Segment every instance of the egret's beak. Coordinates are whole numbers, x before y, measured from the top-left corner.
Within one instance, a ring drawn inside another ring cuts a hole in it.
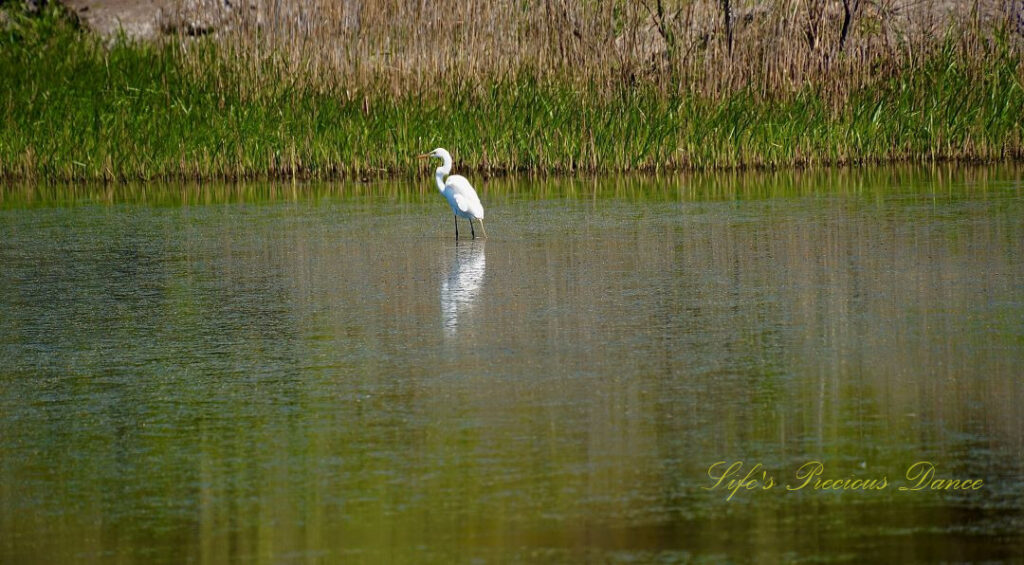
[[[417,158],[420,159],[426,159],[431,157],[432,155],[428,153],[429,154],[423,154],[417,155]]]

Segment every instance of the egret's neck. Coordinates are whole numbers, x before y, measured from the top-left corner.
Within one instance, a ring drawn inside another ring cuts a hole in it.
[[[439,191],[443,192],[445,184],[444,181],[446,177],[450,174],[452,166],[452,159],[446,155],[442,157],[443,159],[443,164],[435,170],[435,178]]]
[[[445,184],[444,181],[449,171],[443,167],[438,167],[435,172],[435,179],[437,187],[439,191],[443,192]]]

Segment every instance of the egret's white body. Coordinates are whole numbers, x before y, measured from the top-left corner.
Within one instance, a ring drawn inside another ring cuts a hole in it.
[[[423,158],[433,157],[442,159],[442,165],[435,170],[435,180],[438,189],[448,202],[456,218],[455,231],[458,240],[458,218],[464,218],[470,221],[471,231],[475,239],[475,232],[473,228],[473,220],[477,220],[480,224],[484,237],[486,237],[486,232],[483,225],[484,209],[475,190],[467,179],[460,175],[450,175],[453,162],[451,156],[448,151],[442,148],[438,148],[429,153],[418,157]]]

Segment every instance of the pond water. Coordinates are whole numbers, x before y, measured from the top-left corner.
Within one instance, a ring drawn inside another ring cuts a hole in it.
[[[322,185],[3,187],[0,199],[0,562],[509,562],[952,561],[1021,559],[1024,540],[1024,187],[1021,170],[940,168],[594,180],[477,180],[487,211],[488,239],[453,241],[453,217],[426,177],[420,182]],[[821,474],[801,478],[818,461]]]

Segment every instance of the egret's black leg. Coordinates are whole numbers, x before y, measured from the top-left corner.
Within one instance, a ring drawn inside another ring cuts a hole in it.
[[[471,217],[468,221],[469,221],[471,227],[471,231],[472,239],[475,239],[475,231],[473,225],[473,221]]]
[[[457,242],[459,238],[458,229],[458,221],[457,223],[458,217],[454,215],[455,221],[455,238]]]

